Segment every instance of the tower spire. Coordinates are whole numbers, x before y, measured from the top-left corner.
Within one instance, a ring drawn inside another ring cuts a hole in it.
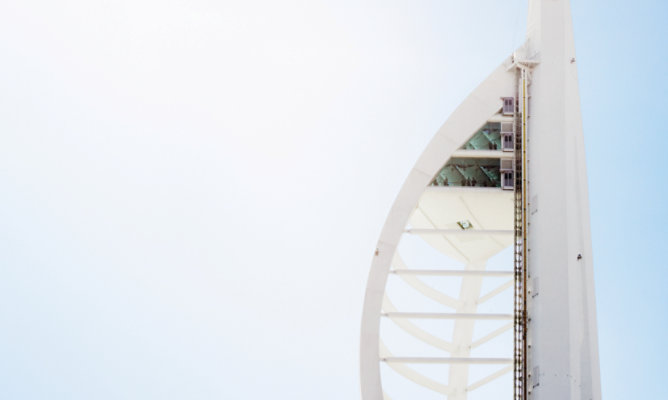
[[[528,356],[531,381],[528,387],[536,397],[547,400],[578,399],[601,399],[593,277],[593,267],[589,221],[589,207],[583,134],[570,0],[530,0],[528,18],[526,55],[538,62],[531,72],[528,124],[528,171],[529,226],[528,233],[529,253],[527,263],[532,294],[527,300],[527,311],[530,322],[526,338],[531,345]]]
[[[534,56],[542,54],[549,53],[556,55],[555,52],[567,52],[574,57],[574,51],[573,32],[571,14],[570,0],[529,0],[527,27],[526,56]]]

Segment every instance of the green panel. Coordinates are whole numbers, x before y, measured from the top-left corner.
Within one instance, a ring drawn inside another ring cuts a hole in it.
[[[491,122],[484,125],[479,131],[475,133],[469,141],[461,147],[461,149],[472,150],[502,150],[500,127],[500,123]]]
[[[451,158],[441,170],[437,174],[430,185],[433,186],[452,186],[501,187],[500,174],[500,159],[476,158]]]

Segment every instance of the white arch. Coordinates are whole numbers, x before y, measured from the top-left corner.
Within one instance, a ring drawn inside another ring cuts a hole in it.
[[[390,212],[382,231],[372,263],[366,291],[363,311],[360,349],[361,387],[363,400],[383,400],[383,393],[380,372],[380,322],[382,306],[387,279],[397,246],[410,216],[426,187],[444,164],[466,140],[502,108],[502,97],[515,93],[515,72],[509,57],[488,78],[475,89],[453,113],[435,135],[411,171],[398,196]]]

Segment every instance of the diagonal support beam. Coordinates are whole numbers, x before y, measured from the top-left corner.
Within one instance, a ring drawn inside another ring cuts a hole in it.
[[[508,366],[472,384],[467,387],[467,392],[469,392],[477,389],[484,385],[489,383],[512,371],[514,366]]]
[[[456,299],[431,287],[423,282],[415,276],[409,275],[400,275],[401,278],[408,284],[423,295],[448,307],[453,309],[457,309],[460,305],[460,302]]]
[[[404,364],[398,363],[387,363],[387,366],[407,379],[421,386],[429,389],[441,394],[448,396],[452,394],[452,389],[448,386],[425,376]],[[389,351],[381,341],[380,346],[380,353],[383,354],[390,355]]]
[[[510,280],[491,291],[485,295],[480,297],[477,302],[478,305],[482,304],[501,293],[510,288],[513,287],[514,281],[515,280]]]
[[[392,322],[407,333],[419,340],[436,348],[452,353],[455,349],[451,342],[442,339],[418,327],[408,320],[404,319],[392,319]],[[394,306],[386,295],[383,302],[383,309],[389,312],[393,312],[397,311]]]
[[[499,336],[505,332],[510,331],[513,327],[513,322],[507,324],[476,341],[471,344],[470,348],[473,349],[482,345],[482,344],[486,343]]]

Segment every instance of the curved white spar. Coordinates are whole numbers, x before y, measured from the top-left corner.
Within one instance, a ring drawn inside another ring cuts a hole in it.
[[[503,97],[515,97],[516,73],[510,58],[500,66],[460,105],[436,134],[412,170],[393,206],[381,234],[372,264],[364,303],[361,344],[361,375],[362,395],[364,400],[379,400],[384,398],[381,380],[380,364],[390,359],[389,366],[412,381],[453,398],[462,398],[466,391],[474,389],[487,382],[468,382],[467,363],[476,363],[482,360],[460,355],[469,353],[473,337],[472,331],[475,318],[471,317],[481,296],[481,284],[487,259],[512,243],[512,192],[505,192],[498,188],[467,187],[457,188],[428,186],[450,157],[462,154],[461,146],[484,125],[495,118],[506,121],[499,113],[503,106]],[[470,318],[457,318],[452,341],[434,336],[413,324],[410,318],[399,318],[396,309],[386,297],[386,284],[394,262],[395,273],[419,292],[462,315],[468,314]],[[417,234],[433,247],[466,265],[466,271],[422,271],[423,275],[459,276],[462,281],[461,298],[455,299],[425,284],[419,277],[420,271],[412,272],[403,265],[396,251],[402,235]],[[392,358],[382,344],[380,337],[380,324],[383,314],[396,322],[400,327],[419,339],[435,347],[449,352],[453,356],[437,358],[432,361],[451,364],[449,378],[441,382],[436,382],[419,374],[407,366],[417,358]],[[472,230],[465,230],[455,226],[440,226],[443,222],[430,220],[431,215],[422,208],[432,210],[430,203],[449,201],[453,209],[460,209],[472,218],[483,219],[498,226],[481,226],[475,222]],[[485,205],[474,204],[487,195],[508,203],[504,221],[495,221],[495,215],[485,215]],[[460,232],[472,237],[483,236],[484,240],[465,241],[456,237]],[[481,151],[499,159],[506,157],[505,153],[498,151]],[[503,366],[503,374],[510,372],[511,368]],[[481,157],[478,152],[471,157]]]

